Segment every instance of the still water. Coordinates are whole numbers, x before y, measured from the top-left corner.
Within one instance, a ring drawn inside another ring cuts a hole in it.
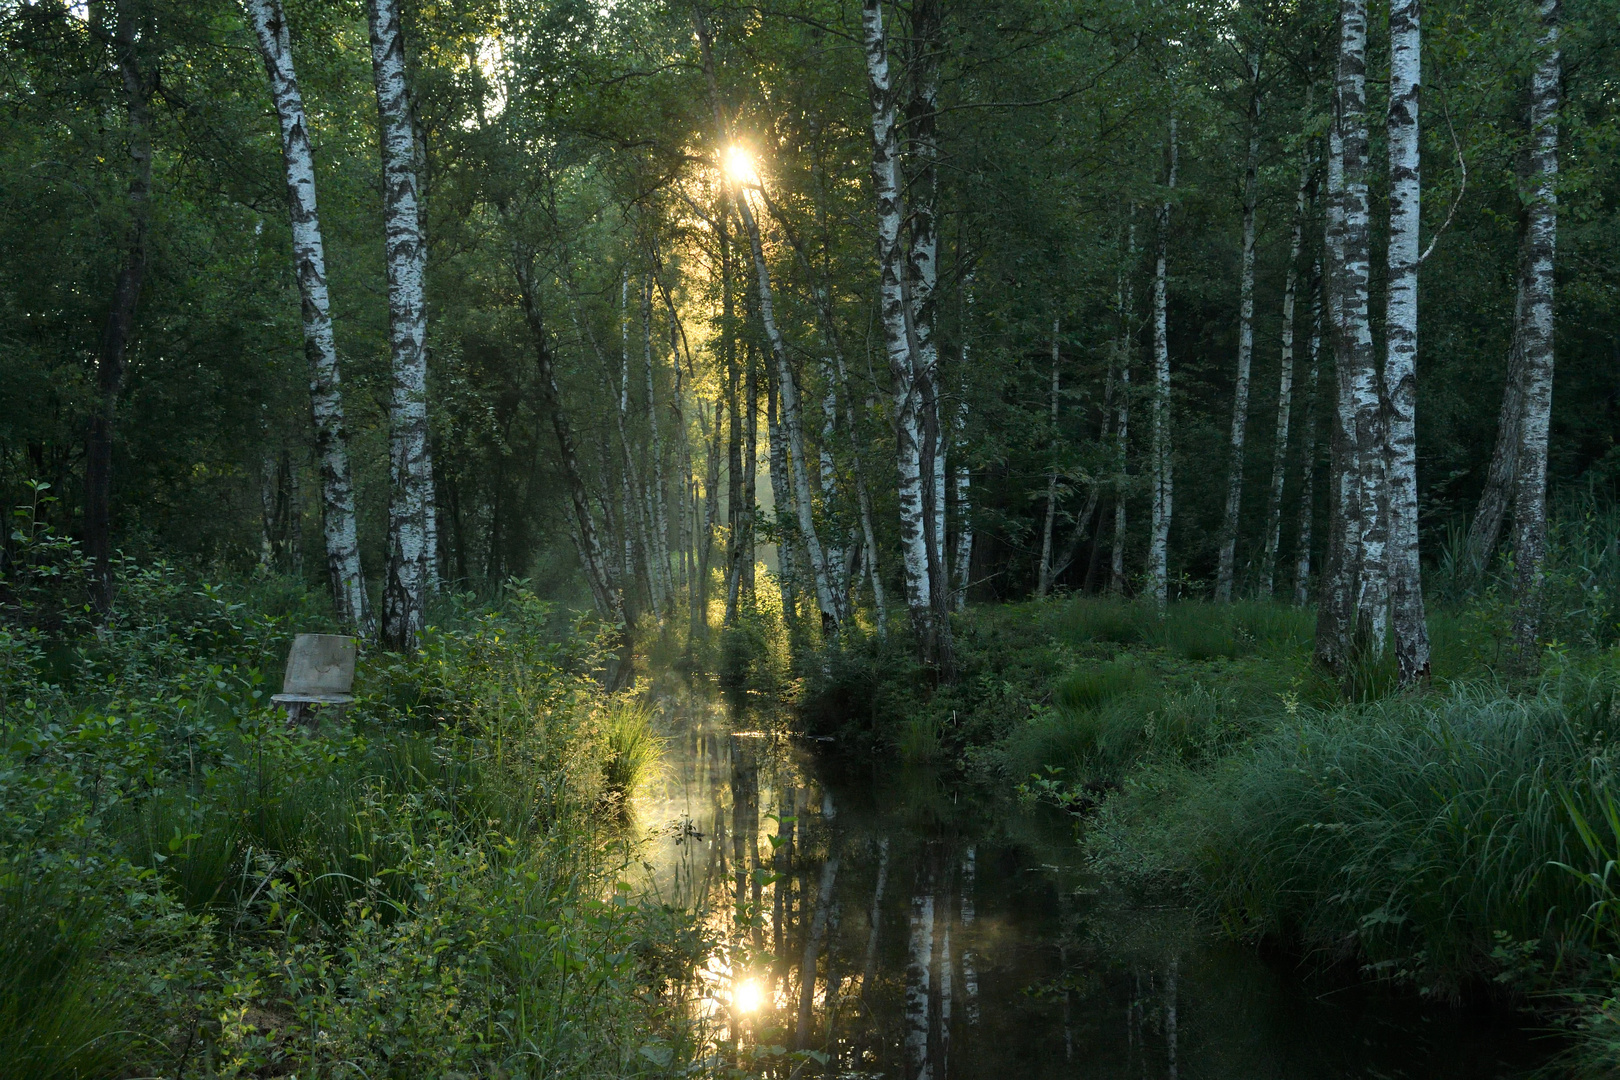
[[[1087,874],[1067,820],[881,760],[851,761],[727,703],[710,689],[670,682],[658,696],[669,769],[638,805],[637,818],[650,832],[645,858],[651,887],[668,903],[707,910],[715,932],[733,942],[725,963],[711,972],[716,1020],[755,1045],[817,1051],[828,1061],[798,1059],[796,1075],[947,1080],[1046,1078],[1263,1080],[1396,1077],[1481,1080],[1524,1075],[1546,1060],[1550,1048],[1516,1030],[1511,1018],[1483,1017],[1311,979],[1210,934],[1179,908],[1133,904]]]

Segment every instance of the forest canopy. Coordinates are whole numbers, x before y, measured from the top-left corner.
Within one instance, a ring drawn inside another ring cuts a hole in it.
[[[822,627],[909,625],[923,655],[948,666],[949,610],[968,600],[1107,590],[1156,598],[1258,594],[1321,601],[1319,657],[1331,666],[1357,632],[1391,633],[1409,678],[1420,672],[1421,568],[1483,566],[1543,542],[1545,500],[1613,491],[1616,393],[1614,12],[1589,2],[1457,0],[1418,12],[1415,3],[883,3],[417,2],[9,2],[0,9],[0,335],[0,483],[10,506],[33,502],[29,484],[50,484],[47,517],[96,563],[95,603],[114,603],[110,560],[127,551],[325,580],[341,617],[408,644],[437,590],[488,591],[512,576],[628,624],[648,614],[730,624],[768,572],[787,609]],[[1535,559],[1518,558],[1527,614]]]

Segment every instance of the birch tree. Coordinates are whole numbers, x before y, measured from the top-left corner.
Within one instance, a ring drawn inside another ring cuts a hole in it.
[[[1239,528],[1253,348],[1255,234],[1260,138],[1260,56],[1252,52],[1247,61],[1250,84],[1247,151],[1243,200],[1238,353],[1229,444],[1229,463],[1226,500],[1220,536],[1216,591],[1217,601],[1229,602],[1232,597],[1235,572],[1235,553]]]
[[[1415,422],[1420,208],[1419,107],[1421,44],[1418,0],[1392,0],[1389,12],[1391,49],[1389,102],[1387,116],[1389,184],[1389,234],[1387,250],[1386,350],[1382,388],[1387,411],[1385,456],[1388,470],[1388,564],[1393,637],[1401,683],[1410,684],[1429,676],[1429,648],[1419,565]]]
[[[368,0],[367,9],[381,140],[391,363],[389,553],[381,629],[384,642],[401,651],[413,648],[422,623],[429,553],[426,542],[431,493],[426,396],[427,355],[424,280],[427,254],[422,232],[417,169],[419,155],[406,83],[404,43],[397,0]]]
[[[333,333],[321,227],[316,198],[314,162],[308,125],[292,57],[288,22],[280,0],[245,0],[245,6],[267,74],[279,124],[291,227],[294,267],[301,300],[301,316],[321,488],[323,535],[330,586],[339,618],[351,627],[365,627],[368,621],[367,600],[359,549],[353,484],[346,434],[340,370]]]
[[[802,414],[790,360],[774,315],[774,293],[758,224],[745,193],[738,193],[735,203],[749,237],[757,279],[759,311],[769,349],[775,362],[782,423],[787,442],[789,477],[792,487],[792,509],[796,516],[800,539],[807,552],[811,577],[824,628],[834,632],[842,621],[841,607],[833,591],[826,556],[814,522],[808,473]]]
[[[1362,625],[1363,612],[1371,620],[1382,577],[1383,545],[1378,531],[1379,468],[1363,450],[1380,447],[1377,387],[1368,310],[1369,233],[1366,164],[1368,138],[1365,112],[1366,0],[1339,0],[1339,46],[1329,144],[1327,257],[1329,321],[1332,329],[1338,394],[1331,473],[1334,485],[1329,557],[1318,614],[1316,658],[1331,670],[1342,671],[1353,647],[1352,634],[1381,637],[1382,625]]]
[[[1167,258],[1173,193],[1176,186],[1178,161],[1177,118],[1172,112],[1168,126],[1166,194],[1158,214],[1154,284],[1153,289],[1154,377],[1152,403],[1153,467],[1152,513],[1148,560],[1151,595],[1160,613],[1164,613],[1168,600],[1168,542],[1173,506],[1173,468],[1170,424],[1171,386],[1167,333]]]
[[[920,410],[915,361],[908,337],[906,302],[902,286],[900,235],[902,218],[895,108],[892,98],[881,0],[863,0],[863,38],[872,118],[873,146],[872,174],[877,213],[877,237],[881,263],[880,312],[891,376],[894,382],[894,413],[902,556],[911,621],[923,656],[938,660],[945,629],[935,625],[928,553],[928,521],[924,507]]]
[[[1282,304],[1281,350],[1273,459],[1267,508],[1265,545],[1260,578],[1261,593],[1268,598],[1273,595],[1277,557],[1281,535],[1281,513],[1289,446],[1294,372],[1296,291],[1298,282],[1298,262],[1301,254],[1307,209],[1307,199],[1312,165],[1308,152],[1303,157],[1300,179],[1296,194],[1295,213]]]
[[[1537,7],[1541,31],[1537,45],[1540,56],[1532,77],[1529,108],[1530,154],[1530,183],[1527,195],[1527,257],[1524,273],[1523,395],[1521,437],[1514,494],[1514,543],[1516,570],[1514,637],[1523,663],[1534,656],[1540,625],[1546,542],[1546,478],[1554,361],[1553,301],[1559,147],[1558,113],[1561,93],[1560,0],[1539,0]]]

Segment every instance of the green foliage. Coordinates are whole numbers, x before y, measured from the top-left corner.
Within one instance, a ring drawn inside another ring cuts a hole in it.
[[[1583,854],[1582,837],[1569,807],[1592,815],[1616,779],[1608,748],[1614,724],[1610,684],[1571,676],[1533,695],[1513,698],[1491,683],[1460,686],[1445,696],[1388,699],[1371,705],[1295,710],[1201,778],[1179,781],[1179,794],[1149,813],[1148,843],[1173,846],[1148,860],[1158,866],[1178,865],[1232,931],[1292,941],[1332,958],[1357,960],[1381,976],[1407,978],[1452,994],[1470,981],[1497,975],[1496,935],[1537,943],[1542,956],[1567,950],[1585,935],[1582,919],[1593,897],[1584,883],[1552,866]],[[1114,808],[1098,828],[1100,852],[1143,810],[1155,785],[1148,784]]]
[[[643,704],[604,697],[592,675],[601,667],[603,638],[594,624],[566,619],[516,584],[493,606],[454,598],[414,655],[364,654],[353,707],[310,731],[291,727],[269,703],[264,666],[279,664],[294,629],[322,626],[307,596],[263,581],[203,587],[172,566],[118,561],[117,610],[100,630],[65,639],[11,620],[0,750],[0,1046],[9,1076],[90,1078],[187,1072],[224,1076],[361,1070],[376,1077],[504,1070],[506,1075],[633,1075],[653,1068],[638,1052],[650,1037],[695,1054],[675,994],[656,1006],[648,986],[680,987],[706,947],[676,913],[646,907],[613,887],[628,860],[617,823],[598,814],[603,798],[624,799],[658,770],[661,748]],[[72,594],[67,584],[31,593],[33,623],[67,626],[49,615]],[[59,683],[41,657],[66,646],[70,660]],[[674,953],[636,947],[650,934],[685,943]]]

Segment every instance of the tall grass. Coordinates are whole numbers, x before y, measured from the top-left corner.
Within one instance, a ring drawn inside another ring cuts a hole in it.
[[[1576,939],[1592,897],[1586,884],[1553,865],[1580,857],[1585,849],[1569,804],[1591,815],[1616,778],[1616,765],[1603,749],[1613,725],[1613,691],[1607,684],[1571,677],[1533,696],[1511,697],[1489,683],[1460,687],[1443,697],[1388,700],[1367,706],[1302,711],[1227,761],[1162,823],[1161,840],[1177,844],[1222,920],[1245,933],[1293,940],[1332,957],[1357,959],[1381,974],[1408,976],[1450,991],[1491,973],[1499,935],[1556,949]]]

